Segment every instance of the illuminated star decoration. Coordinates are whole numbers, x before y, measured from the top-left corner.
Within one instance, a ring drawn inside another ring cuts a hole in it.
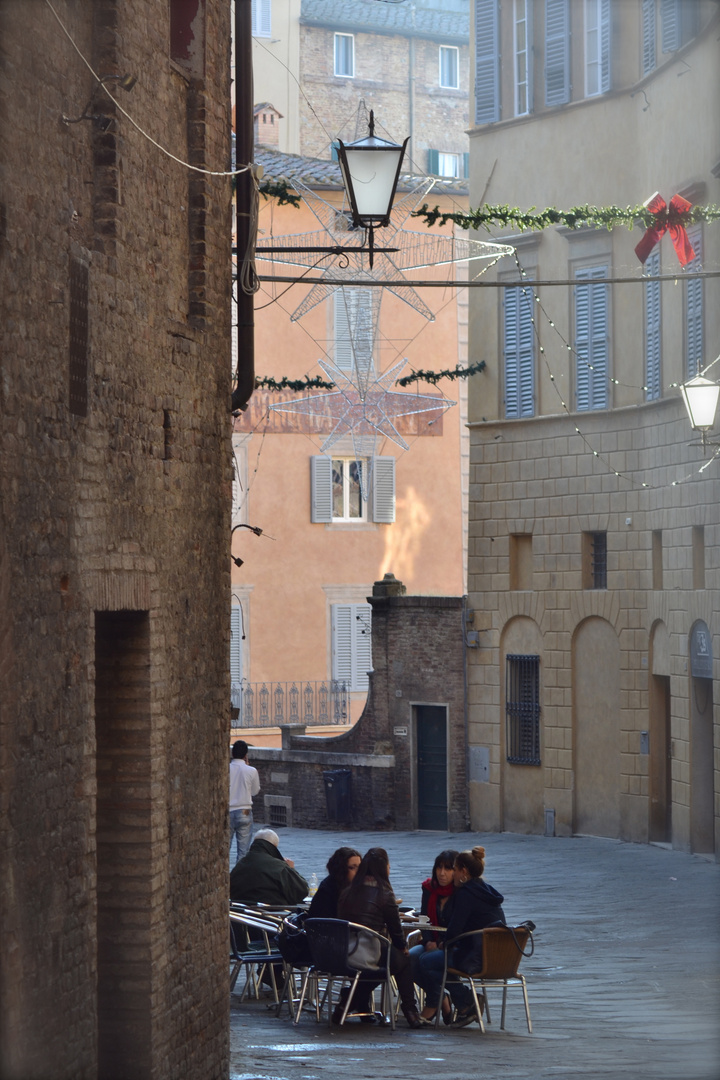
[[[408,360],[403,359],[378,377],[369,377],[364,388],[359,388],[349,374],[322,359],[319,364],[328,377],[339,387],[337,391],[274,404],[270,408],[274,410],[330,419],[334,424],[333,430],[321,447],[322,453],[328,453],[339,440],[351,435],[356,461],[368,460],[368,468],[361,470],[360,478],[362,498],[367,500],[371,469],[377,440],[380,435],[389,438],[405,450],[410,449],[394,423],[398,417],[419,413],[435,413],[439,415],[456,403],[440,396],[397,392],[391,389]]]
[[[426,178],[402,198],[396,201],[391,212],[391,224],[383,230],[383,246],[377,248],[375,261],[371,270],[367,253],[352,249],[366,247],[366,231],[353,227],[349,212],[325,201],[298,179],[292,178],[292,186],[303,198],[321,225],[321,230],[306,233],[258,239],[255,258],[315,268],[319,257],[317,251],[263,252],[264,248],[284,245],[307,249],[333,245],[343,249],[339,264],[317,269],[325,281],[314,286],[291,316],[291,321],[296,321],[341,288],[339,282],[373,281],[389,290],[431,322],[435,317],[413,287],[404,282],[403,272],[434,266],[483,260],[485,264],[472,274],[472,278],[479,276],[502,257],[514,253],[511,245],[408,230],[403,227],[412,213],[423,201],[436,182],[434,178]],[[397,252],[381,255],[382,248],[397,248]]]

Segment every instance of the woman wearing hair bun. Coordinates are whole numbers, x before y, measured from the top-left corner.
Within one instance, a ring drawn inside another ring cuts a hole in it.
[[[448,903],[449,910],[445,940],[449,942],[462,934],[497,924],[506,924],[502,907],[503,895],[482,879],[485,862],[485,848],[477,846],[457,854],[453,868],[454,892]],[[439,949],[425,952],[418,961],[417,983],[425,989],[427,997],[431,1002],[438,1001],[444,968],[443,940]],[[448,958],[448,966],[470,973],[480,971],[482,967],[482,937],[466,938],[452,948],[452,953]],[[476,1019],[475,1007],[470,989],[459,983],[448,982],[446,987],[458,1012],[453,1026],[465,1026]]]

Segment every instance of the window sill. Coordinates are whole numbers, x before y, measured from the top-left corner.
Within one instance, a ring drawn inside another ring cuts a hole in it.
[[[326,529],[334,531],[374,531],[378,528],[376,522],[360,521],[356,522],[348,521],[336,521],[324,524]]]

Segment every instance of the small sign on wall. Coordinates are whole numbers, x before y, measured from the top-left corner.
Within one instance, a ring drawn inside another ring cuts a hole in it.
[[[406,737],[408,734],[408,728],[405,726],[395,726],[393,729],[393,733],[395,736]]]

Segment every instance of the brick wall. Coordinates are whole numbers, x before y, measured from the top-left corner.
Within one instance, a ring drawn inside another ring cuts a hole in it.
[[[351,730],[339,736],[325,738],[295,734],[290,726],[284,730],[283,749],[254,749],[251,758],[260,773],[262,795],[292,797],[292,825],[308,827],[333,827],[328,820],[323,772],[345,768],[351,771],[352,803],[352,826],[359,829],[414,829],[418,827],[417,706],[425,703],[446,709],[447,771],[447,829],[461,832],[467,825],[463,602],[459,597],[406,596],[402,584],[390,574],[375,584],[368,600],[372,607],[372,663],[368,700],[360,720]]]
[[[4,333],[0,358],[0,787],[2,802],[0,828],[0,1075],[12,1080],[98,1077],[217,1077],[227,1074],[227,746],[230,465],[229,383],[230,191],[227,179],[196,177],[156,150],[99,90],[91,109],[113,120],[105,132],[89,121],[65,125],[60,116],[77,118],[90,97],[94,80],[46,5],[9,0],[0,7],[0,288]],[[180,158],[221,171],[229,161],[229,9],[217,0],[199,4],[205,23],[204,73],[191,76],[170,58],[169,5],[163,0],[100,0],[82,5],[59,0],[54,6],[78,48],[100,74],[132,72],[139,81],[130,93],[108,86],[141,127]],[[77,381],[86,402],[70,405],[70,332]],[[123,651],[122,619],[143,626]]]

